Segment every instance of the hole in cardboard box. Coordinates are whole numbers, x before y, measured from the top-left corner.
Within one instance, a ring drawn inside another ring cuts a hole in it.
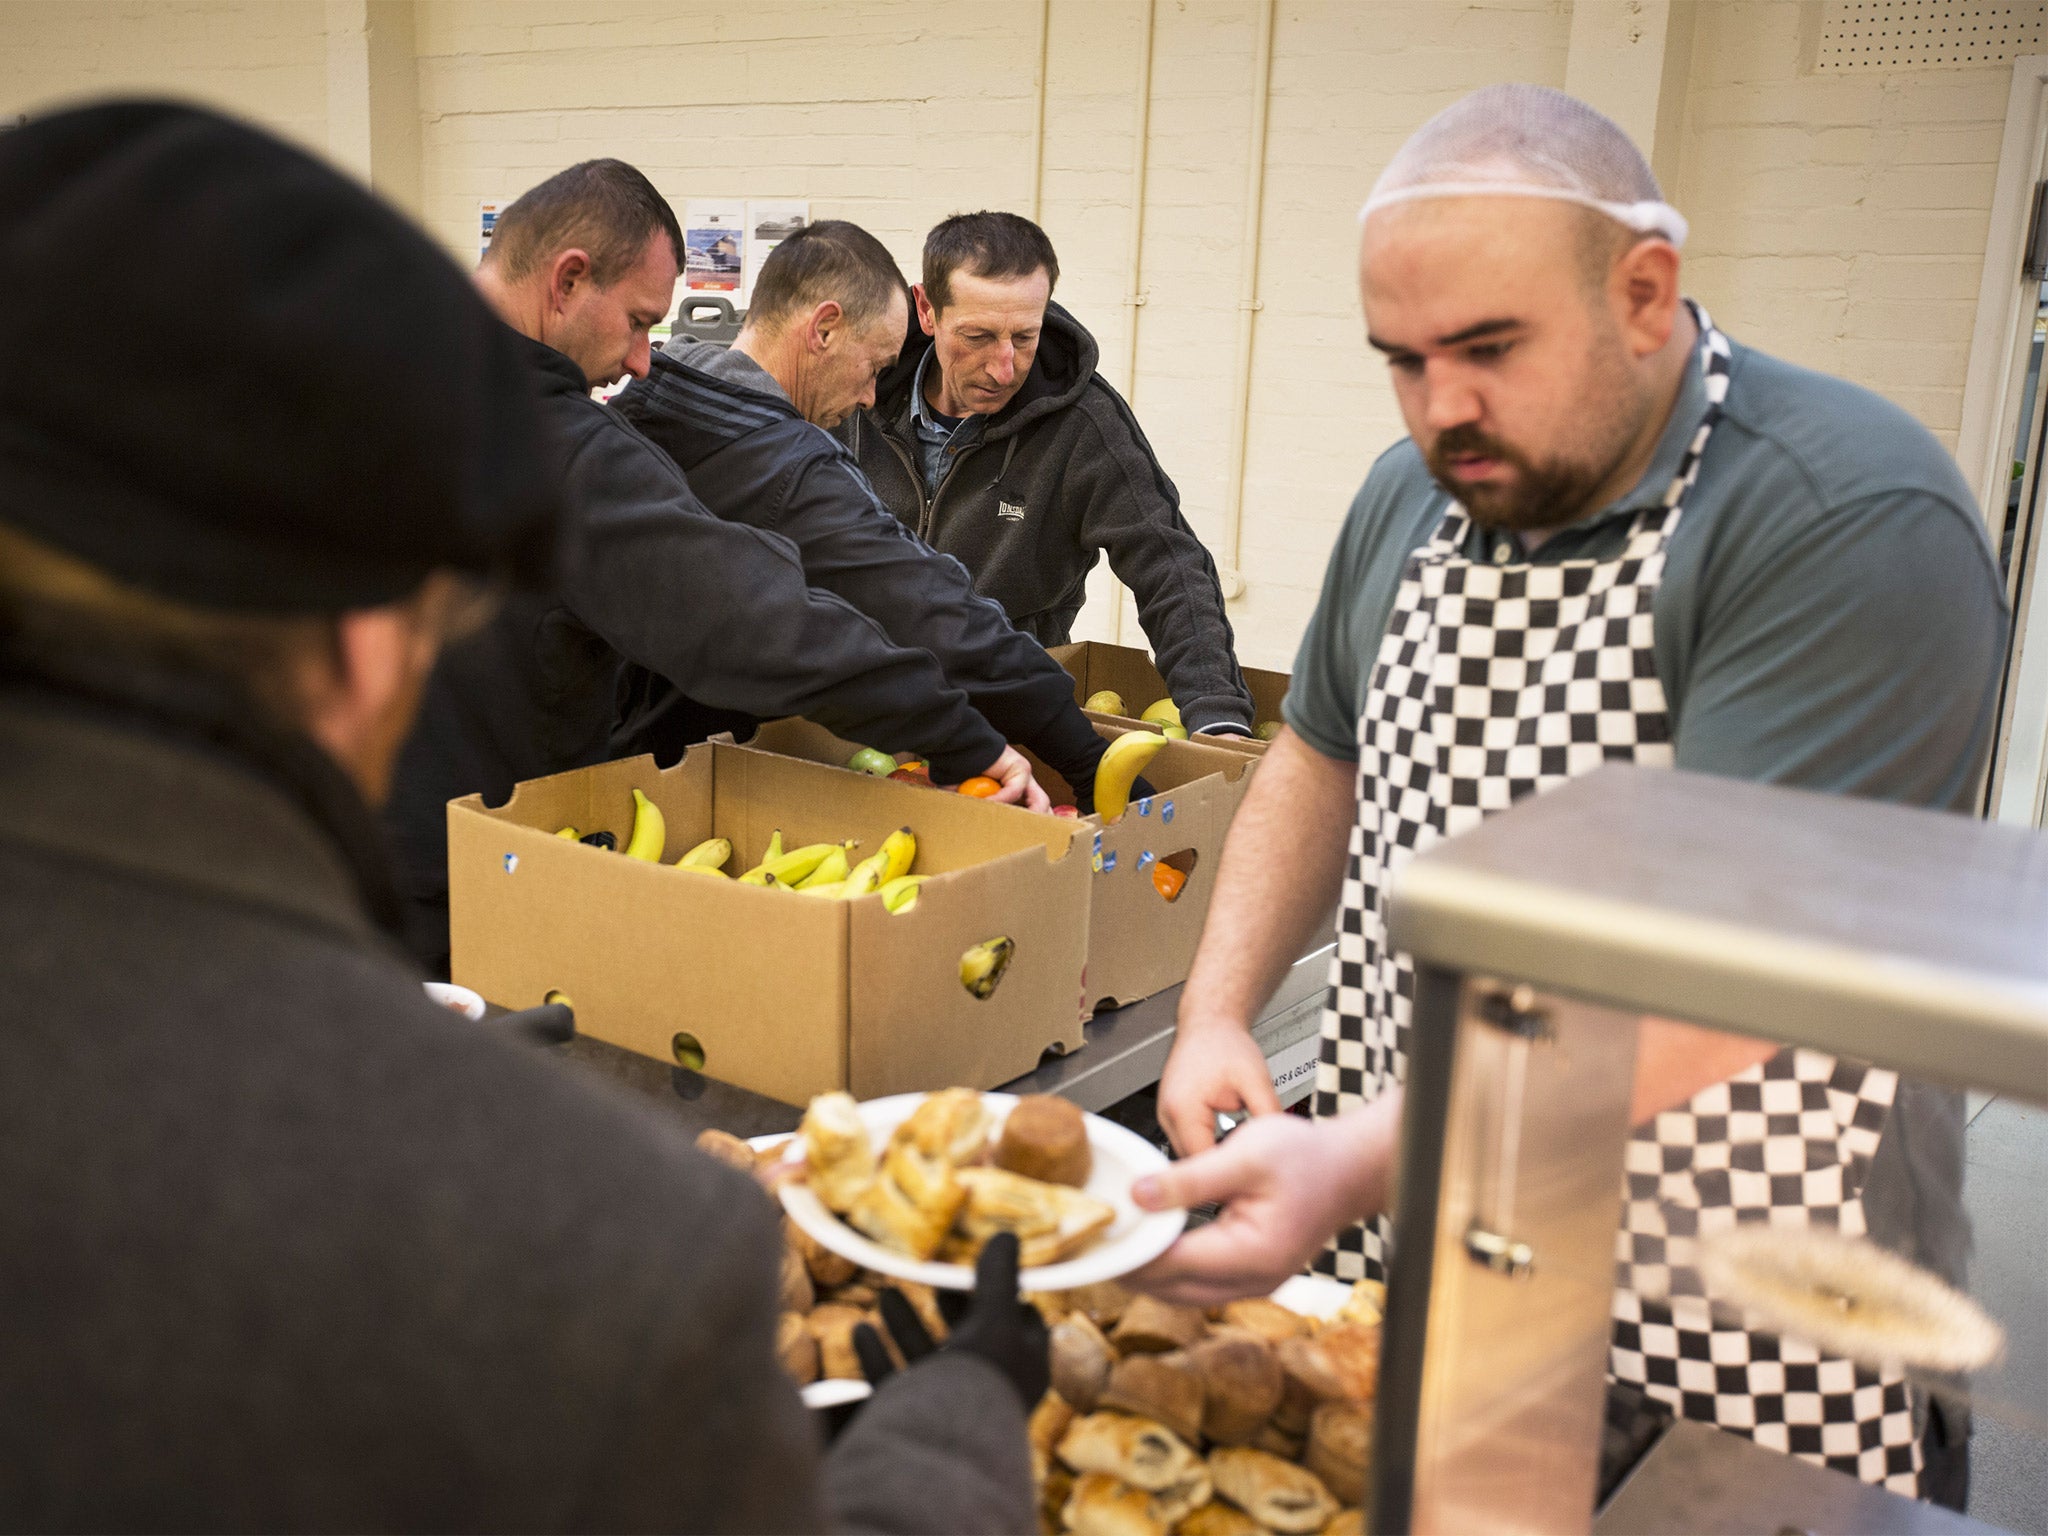
[[[1198,852],[1191,848],[1161,858],[1153,865],[1151,879],[1158,893],[1168,904],[1177,901],[1184,891],[1197,863]]]
[[[978,1000],[985,1000],[992,996],[1007,970],[1015,951],[1014,942],[1005,935],[981,942],[965,951],[960,959],[959,972],[962,986]]]
[[[706,1056],[703,1046],[693,1034],[680,1030],[672,1037],[672,1052],[677,1063],[688,1070],[700,1072],[704,1069]]]

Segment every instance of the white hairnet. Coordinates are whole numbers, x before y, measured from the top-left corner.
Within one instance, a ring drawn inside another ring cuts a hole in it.
[[[1685,218],[1664,202],[1651,169],[1619,125],[1573,97],[1542,86],[1514,83],[1484,87],[1440,112],[1408,139],[1380,176],[1360,215],[1361,224],[1382,208],[1423,199],[1480,196],[1521,196],[1567,201],[1591,208],[1642,234],[1662,236],[1682,247],[1689,229]]]

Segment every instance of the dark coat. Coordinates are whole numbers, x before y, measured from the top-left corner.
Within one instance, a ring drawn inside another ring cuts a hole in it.
[[[1250,731],[1253,707],[1234,656],[1234,640],[1212,558],[1180,513],[1177,490],[1160,466],[1128,405],[1096,371],[1099,350],[1092,336],[1058,304],[1049,304],[1032,373],[1010,403],[991,417],[969,419],[948,446],[952,465],[930,497],[923,483],[911,388],[931,343],[913,316],[901,358],[878,382],[876,406],[856,413],[838,430],[884,503],[933,547],[960,560],[974,575],[976,589],[1001,603],[1013,622],[1047,646],[1066,643],[1085,596],[1085,580],[1104,550],[1118,579],[1131,590],[1161,671],[1190,731],[1228,722]]]
[[[1028,747],[1085,793],[1105,746],[1075,702],[1072,678],[1029,636],[1012,627],[998,604],[975,593],[970,575],[958,561],[936,553],[882,506],[844,445],[803,418],[770,377],[742,353],[698,345],[654,357],[649,378],[634,382],[613,402],[621,415],[674,458],[694,492],[715,515],[786,537],[797,546],[810,584],[840,596],[879,623],[897,645],[928,649],[982,716],[1009,740]],[[672,709],[673,691],[642,670],[636,694],[642,715],[658,720]],[[616,746],[640,750],[638,729],[630,718]],[[687,742],[672,736],[658,744],[666,758]]]
[[[799,553],[786,539],[715,518],[694,495],[669,457],[590,395],[577,365],[544,344],[519,339],[544,385],[543,407],[564,447],[567,515],[560,591],[512,599],[484,633],[447,648],[428,685],[417,725],[401,756],[386,818],[414,916],[413,949],[430,968],[446,966],[446,804],[474,792],[500,804],[518,782],[606,759],[623,664],[638,664],[711,706],[766,717],[800,715],[884,751],[916,751],[954,781],[979,772],[1002,752],[1005,739],[977,713],[928,652],[895,644],[879,625],[840,598],[808,586]]]
[[[233,724],[124,706],[14,678],[0,685],[0,926],[7,1069],[0,1077],[0,1357],[0,1528],[19,1529],[631,1530],[1026,1529],[1031,1520],[1022,1404],[993,1367],[961,1355],[903,1373],[857,1417],[830,1457],[773,1355],[780,1222],[762,1192],[688,1147],[679,1129],[530,1046],[491,1037],[425,999],[414,972],[379,925],[374,825],[338,772],[308,744],[265,756]]]

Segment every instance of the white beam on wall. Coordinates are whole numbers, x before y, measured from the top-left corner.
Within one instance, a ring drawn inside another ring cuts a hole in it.
[[[1574,0],[1563,89],[1613,119],[1628,133],[1649,161],[1667,197],[1675,195],[1683,130],[1685,90],[1690,68],[1695,16],[1694,0]]]
[[[328,92],[328,152],[332,159],[415,216],[421,209],[421,157],[413,0],[325,0]]]

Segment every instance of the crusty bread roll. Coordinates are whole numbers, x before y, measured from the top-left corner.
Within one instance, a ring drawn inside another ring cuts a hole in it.
[[[806,1111],[799,1132],[804,1145],[808,1183],[828,1209],[841,1213],[847,1212],[876,1176],[876,1162],[873,1146],[854,1099],[842,1091],[813,1097]]]
[[[697,1149],[740,1171],[751,1173],[755,1167],[756,1157],[754,1150],[745,1140],[717,1128],[708,1128],[698,1134],[695,1143]]]
[[[1109,1337],[1122,1353],[1156,1353],[1189,1348],[1207,1333],[1207,1320],[1201,1309],[1174,1305],[1141,1294],[1132,1299]]]
[[[801,1386],[817,1380],[819,1370],[819,1352],[816,1338],[810,1331],[805,1317],[794,1312],[784,1312],[779,1316],[776,1345],[777,1358],[783,1369]]]
[[[1061,1513],[1067,1531],[1074,1536],[1169,1536],[1169,1526],[1155,1517],[1147,1493],[1127,1486],[1108,1473],[1087,1473],[1076,1479]]]
[[[1292,1461],[1298,1461],[1303,1453],[1305,1438],[1303,1434],[1287,1432],[1279,1427],[1277,1421],[1269,1421],[1259,1432],[1251,1443],[1253,1447]]]
[[[1068,1100],[1052,1095],[1030,1095],[1022,1097],[1007,1116],[994,1155],[995,1166],[1031,1179],[1078,1188],[1086,1184],[1093,1162],[1083,1112]]]
[[[1102,1329],[1109,1329],[1116,1325],[1135,1294],[1115,1281],[1105,1281],[1073,1289],[1064,1294],[1071,1310],[1083,1312]]]
[[[802,1256],[817,1290],[828,1290],[847,1283],[860,1271],[857,1264],[825,1247],[790,1218],[784,1217],[785,1238]]]
[[[1250,1444],[1280,1404],[1284,1377],[1272,1347],[1254,1334],[1224,1327],[1199,1342],[1188,1352],[1204,1384],[1203,1435],[1216,1443],[1230,1445]]]
[[[853,1329],[866,1320],[865,1314],[854,1308],[836,1304],[825,1304],[814,1309],[804,1321],[818,1344],[821,1376],[830,1379],[860,1380],[865,1378],[852,1342]]]
[[[1326,1326],[1313,1336],[1283,1340],[1276,1352],[1285,1375],[1318,1401],[1338,1399],[1363,1403],[1374,1401],[1378,1382],[1379,1331],[1354,1323],[1337,1323]]]
[[[1169,1527],[1175,1527],[1193,1511],[1210,1503],[1213,1496],[1213,1486],[1205,1463],[1198,1463],[1188,1478],[1151,1494],[1150,1507],[1154,1518]]]
[[[1203,1379],[1187,1353],[1177,1351],[1164,1354],[1135,1354],[1116,1361],[1096,1405],[1101,1409],[1120,1411],[1151,1419],[1192,1443],[1200,1438],[1204,1404]]]
[[[1344,1401],[1330,1401],[1318,1406],[1312,1418],[1302,1461],[1343,1505],[1359,1505],[1363,1502],[1372,1429],[1372,1412],[1364,1406]]]
[[[977,1163],[985,1157],[993,1121],[978,1092],[963,1088],[951,1088],[928,1094],[891,1136],[892,1144],[908,1144],[927,1157],[937,1159],[957,1167]]]
[[[938,1251],[966,1194],[964,1187],[949,1179],[944,1186],[932,1186],[928,1203],[915,1202],[892,1177],[879,1177],[871,1179],[844,1215],[848,1223],[884,1246],[921,1261],[930,1260]]]
[[[1103,1471],[1133,1486],[1153,1493],[1186,1481],[1200,1459],[1185,1442],[1158,1423],[1116,1412],[1097,1412],[1075,1419],[1057,1446],[1058,1457],[1077,1474]]]
[[[1217,1493],[1269,1529],[1287,1536],[1317,1532],[1337,1513],[1340,1506],[1320,1480],[1304,1468],[1267,1453],[1246,1447],[1223,1447],[1212,1451],[1207,1461]]]
[[[1076,1189],[1022,1177],[997,1167],[961,1168],[956,1178],[967,1194],[957,1219],[958,1233],[976,1255],[989,1238],[1004,1230],[1018,1235],[1021,1267],[1033,1267],[1057,1263],[1081,1251],[1115,1220],[1115,1208]]]
[[[1118,1358],[1106,1338],[1085,1313],[1073,1312],[1052,1328],[1050,1335],[1050,1364],[1052,1387],[1082,1413],[1092,1412]]]
[[[816,1301],[814,1288],[809,1272],[800,1253],[792,1246],[785,1244],[782,1253],[780,1276],[780,1307],[786,1313],[808,1313]]]
[[[1225,1502],[1213,1500],[1185,1515],[1174,1528],[1174,1536],[1266,1536],[1265,1528],[1239,1510]]]
[[[1280,1340],[1309,1333],[1311,1329],[1311,1319],[1268,1298],[1250,1298],[1229,1303],[1222,1310],[1222,1323],[1255,1334],[1276,1345]]]

